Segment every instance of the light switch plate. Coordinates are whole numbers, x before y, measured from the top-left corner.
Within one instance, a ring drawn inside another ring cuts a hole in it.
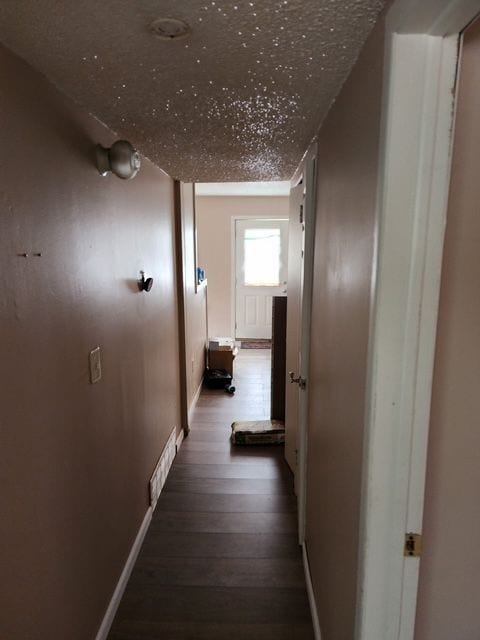
[[[90,352],[89,356],[90,370],[90,379],[92,385],[100,381],[102,376],[101,363],[101,356],[100,347],[98,346]]]

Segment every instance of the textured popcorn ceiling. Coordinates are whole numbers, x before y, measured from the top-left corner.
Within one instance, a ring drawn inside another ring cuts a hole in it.
[[[0,6],[0,40],[51,79],[62,90],[174,177],[185,181],[276,180],[290,178],[352,66],[384,2],[380,0],[88,0],[3,0]],[[149,23],[160,17],[180,18],[191,26],[190,36],[166,42],[149,31]]]

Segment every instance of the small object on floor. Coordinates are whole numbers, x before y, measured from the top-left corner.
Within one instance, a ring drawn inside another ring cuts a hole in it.
[[[241,339],[241,349],[270,349],[272,345],[272,339]]]
[[[285,425],[283,421],[273,420],[261,420],[257,421],[239,421],[235,422],[231,425],[232,431],[231,440],[233,444],[243,445],[260,444],[283,444],[285,441]]]
[[[204,379],[206,386],[211,389],[225,389],[231,385],[232,381],[232,376],[224,369],[206,369]]]
[[[208,349],[211,351],[233,351],[235,345],[235,341],[233,338],[225,337],[214,337],[209,339],[209,345]]]
[[[235,392],[235,386],[230,385],[226,385],[225,387],[225,391],[230,394],[233,395]]]

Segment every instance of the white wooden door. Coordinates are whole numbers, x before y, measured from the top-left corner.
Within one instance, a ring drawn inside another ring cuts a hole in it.
[[[287,377],[289,371],[300,372],[300,353],[301,305],[302,297],[301,292],[303,269],[304,224],[303,220],[304,202],[304,181],[290,190],[288,265],[288,294],[287,317],[286,364]],[[295,384],[290,384],[287,378],[285,404],[285,457],[297,481],[299,410],[299,387]]]
[[[309,404],[309,384],[308,380],[310,361],[311,312],[313,291],[313,274],[315,247],[316,202],[316,180],[317,144],[313,143],[305,157],[303,167],[304,204],[303,209],[303,254],[300,290],[300,326],[299,335],[300,347],[299,369],[293,373],[297,384],[291,386],[298,387],[298,406],[297,467],[295,475],[295,488],[298,499],[298,512],[299,540],[300,544],[305,544],[306,496],[306,475],[308,442]]]
[[[236,265],[236,338],[250,338],[254,339],[271,338],[272,306],[272,296],[287,296],[288,231],[288,219],[242,219],[236,221],[235,229],[236,241],[235,261]]]

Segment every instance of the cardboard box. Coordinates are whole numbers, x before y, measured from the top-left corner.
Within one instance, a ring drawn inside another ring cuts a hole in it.
[[[208,367],[211,369],[223,369],[227,371],[233,377],[233,362],[238,352],[238,348],[234,347],[232,349],[226,350],[209,350],[208,355]]]
[[[285,440],[285,427],[284,422],[275,420],[261,420],[259,421],[244,421],[234,422],[231,426],[232,431],[231,440],[233,444],[241,445],[284,444]]]
[[[233,338],[225,337],[213,337],[209,339],[209,351],[233,351],[235,346],[235,342]]]

